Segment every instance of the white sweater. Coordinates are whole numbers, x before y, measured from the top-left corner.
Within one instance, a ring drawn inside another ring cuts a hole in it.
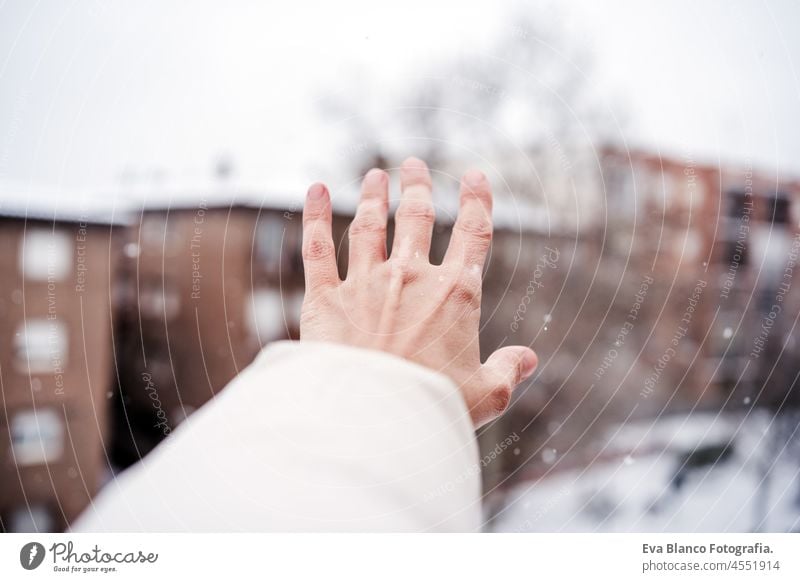
[[[469,414],[455,383],[438,373],[386,353],[327,343],[286,341],[270,345],[211,402],[194,414],[146,458],[109,483],[73,526],[72,531],[477,531],[480,526],[480,485],[477,447]]]

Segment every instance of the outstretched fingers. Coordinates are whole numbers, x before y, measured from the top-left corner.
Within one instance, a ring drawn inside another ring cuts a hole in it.
[[[492,219],[492,196],[490,184],[482,171],[472,170],[465,174],[461,181],[460,194],[460,206],[458,216],[454,225],[450,243],[444,260],[445,264],[457,269],[465,268],[482,270],[491,243],[493,230]]]
[[[334,285],[340,282],[337,270],[332,232],[332,208],[328,189],[322,183],[315,183],[309,188],[303,212],[303,238],[302,253],[304,266],[306,289],[307,293],[312,293],[317,289]]]
[[[349,250],[348,273],[367,271],[376,264],[386,260],[386,256],[388,208],[388,189],[389,181],[387,173],[378,169],[372,169],[365,176],[362,183],[361,198],[353,221],[349,229]]]
[[[392,256],[400,259],[419,258],[429,259],[432,235],[435,218],[435,213],[431,195],[432,185],[431,177],[427,165],[420,159],[411,157],[405,160],[401,166],[401,199],[395,214],[395,230],[392,251]]]

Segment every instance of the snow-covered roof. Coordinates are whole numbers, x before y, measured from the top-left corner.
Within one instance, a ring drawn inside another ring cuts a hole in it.
[[[138,210],[159,210],[189,208],[195,208],[201,203],[210,208],[249,207],[278,209],[301,209],[307,186],[296,184],[276,184],[268,186],[232,181],[224,181],[212,182],[207,180],[195,182],[178,182],[171,181],[166,185],[141,185],[133,187],[123,187],[118,190],[118,195],[127,200],[131,208]]]
[[[134,214],[144,209],[159,210],[196,207],[201,203],[210,208],[238,206],[245,207],[284,209],[301,208],[305,190],[296,188],[271,189],[233,184],[184,184],[165,187],[144,187],[101,190],[77,189],[6,182],[0,184],[0,216],[13,217],[30,220],[101,223],[106,224],[129,222]]]
[[[115,196],[103,195],[86,190],[69,189],[58,187],[35,186],[30,184],[6,182],[0,184],[0,216],[13,217],[28,220],[41,220],[51,222],[76,222],[102,224],[124,223],[128,220],[130,206],[126,201]]]
[[[164,187],[155,185],[131,187],[105,191],[80,190],[15,183],[0,183],[0,215],[33,220],[100,223],[107,224],[129,222],[133,215],[145,210],[190,209],[202,204],[209,208],[223,208],[238,207],[297,211],[301,211],[307,187],[295,184],[276,187],[230,183],[209,184],[205,183],[172,184]],[[494,228],[525,232],[559,232],[559,225],[548,223],[547,211],[520,200],[498,197],[495,201],[493,212]],[[332,196],[334,211],[344,215],[354,214],[360,195],[355,187],[333,191]],[[458,211],[458,195],[444,196],[434,193],[434,201],[437,207],[437,220],[444,224],[452,223]]]

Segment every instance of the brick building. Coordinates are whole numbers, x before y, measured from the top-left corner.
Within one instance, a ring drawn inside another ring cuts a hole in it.
[[[0,531],[57,531],[63,529],[89,502],[108,475],[108,404],[112,391],[111,306],[115,259],[120,251],[112,213],[98,213],[96,205],[86,214],[52,205],[45,209],[36,204],[47,197],[38,191],[26,202],[27,187],[19,190],[4,190],[0,207],[0,266],[4,274],[0,281],[0,393],[4,410],[0,418]]]
[[[511,266],[486,279],[507,281],[498,311],[509,341],[533,341],[541,362],[535,379],[519,391],[514,407],[482,440],[484,452],[511,433],[521,436],[514,455],[504,454],[485,471],[487,491],[518,478],[533,478],[551,469],[584,466],[603,454],[603,434],[610,425],[632,418],[723,407],[744,410],[756,404],[777,407],[800,403],[794,383],[800,370],[800,344],[796,322],[800,307],[800,283],[793,281],[800,247],[800,182],[783,180],[745,165],[718,167],[689,158],[677,159],[645,152],[600,148],[591,181],[603,193],[594,211],[600,218],[571,233],[517,227],[509,233],[497,232],[495,248],[505,239],[507,248],[495,257],[512,261],[523,276],[515,276]],[[557,268],[536,269],[546,246],[561,250]],[[536,290],[515,330],[507,325],[527,294],[525,284]],[[497,333],[502,327],[483,330],[485,335]]]

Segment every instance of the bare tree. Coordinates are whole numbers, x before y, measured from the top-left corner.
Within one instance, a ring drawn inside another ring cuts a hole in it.
[[[433,169],[443,172],[478,157],[494,161],[505,160],[529,168],[554,156],[567,158],[577,142],[591,142],[602,137],[603,118],[595,101],[588,77],[590,59],[571,45],[554,9],[546,19],[527,11],[514,14],[500,30],[494,45],[485,52],[475,52],[455,59],[435,61],[420,70],[410,83],[383,99],[379,110],[370,110],[375,88],[365,86],[363,79],[352,84],[352,90],[346,94],[327,95],[321,100],[323,115],[343,121],[345,145],[342,149],[349,152],[347,172],[357,175],[373,165],[394,164],[411,151],[424,158]],[[521,195],[536,196],[536,181],[529,172],[508,171],[509,187]]]

